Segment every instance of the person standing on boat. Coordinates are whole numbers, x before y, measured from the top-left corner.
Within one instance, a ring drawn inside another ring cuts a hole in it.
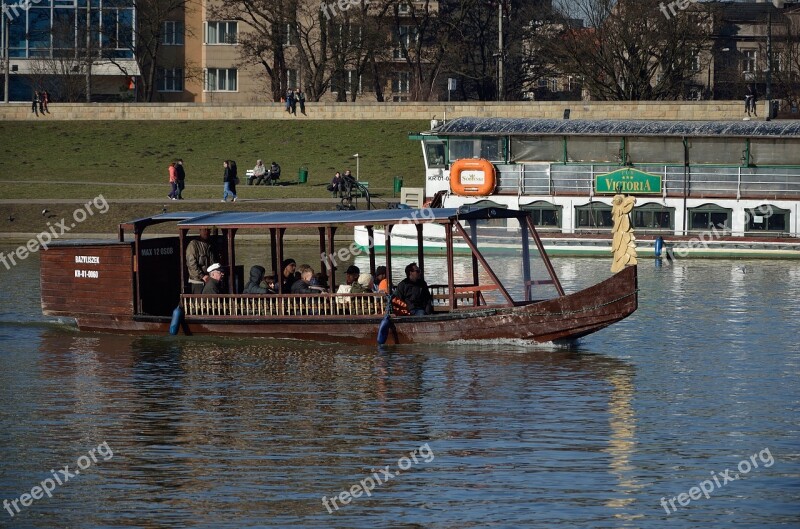
[[[395,292],[395,296],[404,302],[407,306],[408,311],[413,315],[424,315],[432,313],[432,297],[427,284],[422,277],[421,270],[414,261],[405,268],[406,278],[399,283]]]
[[[201,294],[207,281],[209,280],[208,267],[216,261],[213,248],[210,237],[210,230],[207,228],[201,228],[199,238],[192,240],[188,245],[186,251],[186,264],[189,275],[189,280],[192,294]]]
[[[202,290],[202,294],[206,295],[213,294],[222,294],[226,292],[222,280],[224,274],[222,267],[219,263],[214,263],[208,267],[208,274],[209,278]]]

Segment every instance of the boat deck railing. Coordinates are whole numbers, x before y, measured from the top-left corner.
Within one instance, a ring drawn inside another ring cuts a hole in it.
[[[755,198],[800,199],[800,167],[765,167],[693,165],[688,168],[686,187],[687,197],[728,197],[738,199]],[[498,165],[498,192],[526,195],[590,195],[594,187],[595,177],[619,169],[620,165],[612,164],[518,163]],[[680,165],[658,164],[636,164],[635,168],[648,173],[662,175],[662,193],[666,196],[684,196],[684,167]]]
[[[243,318],[264,317],[334,316],[361,317],[373,317],[384,314],[386,307],[386,295],[374,293],[354,294],[340,294],[322,293],[320,294],[287,294],[283,295],[259,294],[235,294],[201,295],[185,294],[181,296],[181,304],[187,317],[199,316],[204,317],[239,317]]]

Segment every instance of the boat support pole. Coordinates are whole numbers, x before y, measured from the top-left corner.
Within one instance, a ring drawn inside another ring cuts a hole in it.
[[[554,270],[548,255],[545,253],[543,245],[530,216],[531,215],[526,216],[526,221],[529,229],[534,235],[534,240],[542,258],[546,268],[560,296],[564,296],[565,293],[561,284]]]
[[[453,224],[470,248],[472,252],[477,258],[490,276],[493,282],[497,285],[507,302],[512,306],[514,305],[514,301],[503,284],[499,280],[495,273],[485,260],[474,244],[467,235],[460,223],[457,222]]]

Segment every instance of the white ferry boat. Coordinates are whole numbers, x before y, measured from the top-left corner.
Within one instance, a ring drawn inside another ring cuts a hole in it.
[[[421,142],[426,172],[425,197],[437,207],[459,208],[463,211],[484,207],[508,208],[528,211],[550,255],[610,255],[611,199],[618,190],[638,197],[631,219],[640,247],[657,246],[659,236],[678,256],[800,258],[800,121],[684,121],[524,119],[464,117],[408,137]],[[391,234],[391,245],[396,251],[417,250],[417,225],[395,225]],[[443,227],[425,225],[422,242],[431,250],[446,249]],[[355,242],[364,247],[369,246],[369,234],[361,226],[355,230]],[[383,230],[373,230],[374,246],[386,246]],[[499,218],[492,230],[512,229]]]

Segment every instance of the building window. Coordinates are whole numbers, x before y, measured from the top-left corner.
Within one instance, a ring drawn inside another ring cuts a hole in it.
[[[179,21],[165,21],[162,34],[162,44],[167,45],[184,45],[184,29],[183,22]]]
[[[295,29],[292,24],[287,23],[285,28],[285,32],[283,36],[283,44],[285,47],[292,46],[296,44],[296,36],[295,38],[296,33]]]
[[[358,72],[349,69],[346,73],[346,80],[347,92],[351,94],[354,90],[358,94],[362,94],[361,80],[361,76],[356,74]]]
[[[554,78],[550,80],[551,85],[549,89],[553,92],[558,92],[558,79]]]
[[[158,72],[157,86],[159,92],[183,92],[183,69],[179,68],[161,68]]]
[[[410,72],[399,72],[394,75],[392,82],[392,92],[396,94],[408,94],[410,91]]]
[[[730,230],[732,210],[727,208],[723,208],[714,204],[708,204],[695,208],[689,208],[689,230],[721,230],[725,231]]]
[[[632,215],[633,227],[649,230],[674,230],[674,213],[675,209],[670,207],[665,207],[659,204],[646,204],[634,208]]]
[[[408,56],[408,51],[417,39],[416,27],[406,25],[402,25],[397,28],[395,36],[393,55],[393,59],[406,59]]]
[[[210,68],[206,70],[205,86],[205,90],[209,92],[226,91],[237,91],[237,71],[235,68],[225,69]]]
[[[747,221],[745,229],[748,232],[786,232],[789,225],[790,218],[790,214],[789,210],[780,209],[770,205],[763,205],[756,208],[746,210],[746,219]]]
[[[238,22],[224,22],[210,21],[206,23],[206,44],[237,44],[238,35]]]
[[[743,57],[742,73],[755,73],[756,69],[757,50],[747,50],[743,52],[744,58]]]
[[[575,227],[578,229],[600,229],[609,230],[613,225],[611,213],[611,206],[600,202],[593,202],[583,206],[579,206],[575,208]]]
[[[693,52],[689,60],[689,66],[691,72],[695,73],[700,71],[700,58],[698,52]]]
[[[526,205],[520,205],[520,209],[529,213],[535,226],[542,228],[561,228],[562,206],[558,206],[545,201],[539,201]]]

